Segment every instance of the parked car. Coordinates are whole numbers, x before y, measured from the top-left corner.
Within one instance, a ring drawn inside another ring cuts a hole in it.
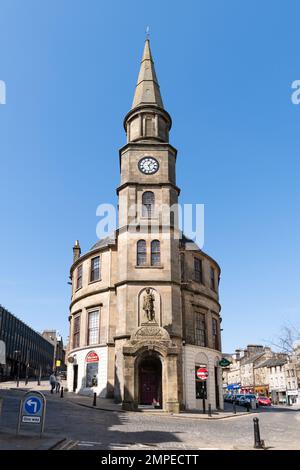
[[[226,394],[224,398],[224,401],[227,402],[232,403],[234,398],[234,395],[230,393],[228,394]]]
[[[271,401],[268,397],[264,396],[259,396],[257,400],[258,404],[258,405],[263,406],[271,406]]]
[[[236,394],[235,396],[235,400],[236,404],[240,405],[238,404],[240,404],[240,399],[245,396],[242,394]]]
[[[255,401],[254,402],[256,408],[258,407],[258,403],[255,395],[253,394],[245,394],[240,397],[239,404],[241,406],[247,406],[247,404],[251,406],[251,402]]]

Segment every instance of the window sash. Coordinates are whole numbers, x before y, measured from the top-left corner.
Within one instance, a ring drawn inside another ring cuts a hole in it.
[[[206,346],[206,329],[205,314],[200,313],[196,312],[195,325],[195,344],[199,346]]]
[[[90,281],[95,281],[100,279],[100,258],[99,256],[91,259],[91,268]]]
[[[143,193],[142,198],[142,216],[145,217],[150,217],[153,215],[154,209],[154,204],[155,200],[154,193],[151,191],[147,191]]]
[[[214,268],[211,268],[210,272],[210,276],[211,288],[215,290],[215,272]]]
[[[73,336],[73,348],[76,348],[80,346],[80,316],[74,318]]]
[[[79,267],[78,265],[77,272],[76,285],[76,289],[78,289],[82,287],[82,265],[80,265]]]
[[[99,343],[99,325],[100,315],[98,310],[87,313],[89,314],[88,315],[88,345],[97,344]]]
[[[194,261],[194,268],[195,280],[202,283],[202,260],[195,258]]]
[[[219,349],[219,341],[218,328],[218,324],[216,319],[214,317],[212,320],[212,332],[214,348],[217,349]]]
[[[147,259],[147,253],[146,244],[145,240],[139,240],[137,244],[137,265],[140,266],[146,265]]]
[[[151,243],[151,265],[154,266],[160,266],[160,241],[158,240],[153,240]]]

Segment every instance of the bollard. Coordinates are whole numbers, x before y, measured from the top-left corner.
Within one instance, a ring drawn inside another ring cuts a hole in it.
[[[257,449],[263,449],[263,441],[261,441],[260,436],[259,423],[259,419],[257,418],[253,418],[254,428],[254,448]]]
[[[211,404],[209,404],[208,407],[208,414],[211,418],[212,415]]]
[[[250,410],[250,406],[249,402],[246,402],[246,407],[248,413]]]
[[[60,397],[63,398],[64,396],[64,387],[61,387]]]
[[[205,409],[205,398],[203,398],[203,413],[204,415],[206,410]]]
[[[234,399],[233,404],[233,413],[236,414],[236,402]]]
[[[93,406],[96,406],[96,396],[97,398],[96,392],[94,392],[93,397]]]

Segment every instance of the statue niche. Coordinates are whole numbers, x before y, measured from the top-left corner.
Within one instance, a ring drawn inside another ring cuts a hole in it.
[[[145,311],[148,321],[151,322],[155,321],[155,317],[154,302],[155,298],[154,294],[150,291],[150,288],[147,288],[143,300],[143,310]]]
[[[140,292],[139,299],[139,325],[150,324],[148,323],[156,324],[160,325],[160,297],[158,293],[153,289],[148,287]]]

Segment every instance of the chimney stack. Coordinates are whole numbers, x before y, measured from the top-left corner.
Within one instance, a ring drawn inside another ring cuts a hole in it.
[[[74,246],[73,247],[73,263],[78,260],[81,254],[81,249],[79,243],[78,239],[77,241],[76,239]]]

